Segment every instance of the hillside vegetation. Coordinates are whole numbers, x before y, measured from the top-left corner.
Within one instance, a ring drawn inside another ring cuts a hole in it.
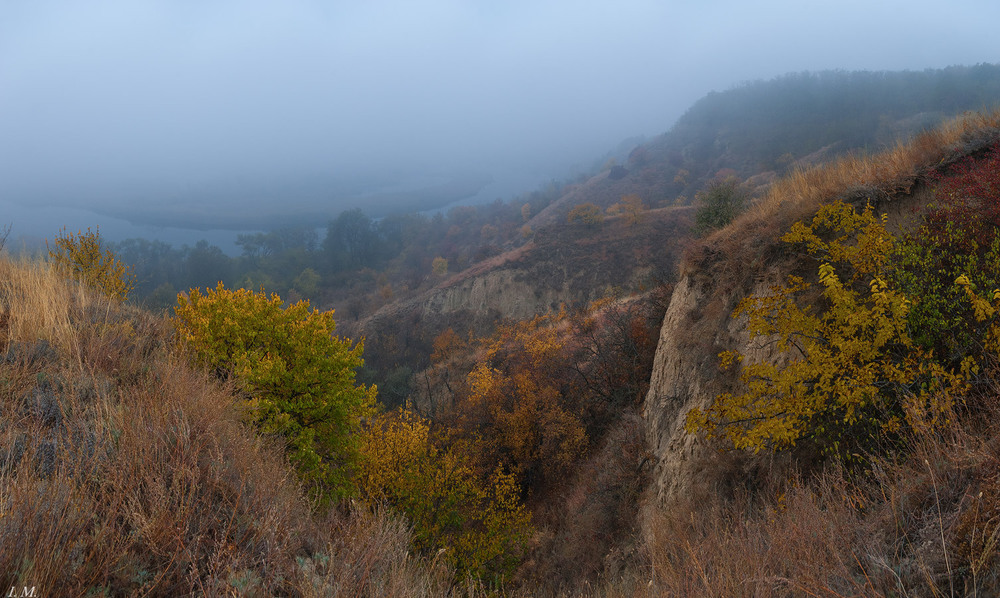
[[[1000,66],[986,64],[916,72],[828,72],[792,74],[769,81],[751,82],[707,96],[692,106],[669,131],[644,143],[632,142],[576,179],[556,182],[522,196],[478,206],[461,206],[433,214],[392,214],[376,219],[356,208],[330,218],[324,231],[313,228],[279,228],[240,235],[240,256],[230,256],[206,242],[180,248],[140,239],[126,240],[113,248],[124,262],[136,268],[135,300],[153,308],[172,309],[177,293],[192,288],[215,288],[221,280],[228,288],[265,289],[293,302],[303,298],[324,309],[336,309],[341,330],[372,342],[362,379],[392,392],[398,405],[417,387],[411,376],[427,366],[433,339],[450,326],[461,333],[489,334],[501,318],[521,319],[543,314],[563,303],[576,308],[602,297],[609,286],[627,294],[675,280],[676,247],[685,241],[687,215],[658,212],[672,207],[699,205],[717,184],[734,182],[746,196],[760,195],[779,176],[859,150],[875,151],[905,140],[964,110],[977,110],[996,101],[1000,84]],[[538,297],[517,302],[504,298],[491,304],[437,311],[425,305],[462,300],[465,289],[502,281],[521,295]],[[605,223],[567,222],[570,212],[592,203]],[[600,262],[605,266],[588,272],[587,240],[610,247]],[[621,226],[633,220],[629,206],[638,207],[643,226]]]
[[[969,114],[879,155],[851,157],[780,180],[746,215],[692,247],[685,265],[688,282],[700,288],[699,323],[695,329],[669,328],[689,341],[686,363],[703,363],[696,376],[714,391],[695,396],[678,412],[683,436],[700,435],[700,441],[666,443],[657,477],[667,503],[650,515],[650,557],[655,587],[668,595],[843,596],[994,595],[1000,588],[996,491],[998,487],[997,323],[998,251],[997,222],[1000,113]],[[683,443],[694,460],[680,464],[670,453]],[[668,390],[654,374],[650,399]],[[678,486],[676,476],[697,476]],[[691,333],[717,342],[698,343]]]
[[[0,553],[0,583],[69,595],[471,595],[513,584],[546,586],[557,560],[526,566],[527,550],[553,552],[573,570],[601,571],[606,551],[633,538],[644,454],[634,409],[643,394],[657,316],[638,305],[598,304],[583,312],[523,323],[478,341],[486,353],[473,352],[472,371],[465,373],[455,354],[468,355],[466,343],[451,332],[436,343],[435,361],[468,379],[436,422],[406,410],[373,409],[373,389],[354,385],[360,347],[332,337],[331,315],[246,291],[181,295],[175,319],[152,315],[104,293],[105,270],[84,267],[70,272],[43,262],[3,262],[0,298],[5,356],[0,368],[3,390],[0,535],[12,549]],[[561,508],[549,513],[546,505],[585,488],[592,494],[575,500],[585,520],[566,519]],[[574,555],[564,538],[599,534],[602,551]],[[603,474],[567,480],[563,470],[599,468]]]
[[[969,113],[914,136],[913,112],[936,104],[942,113],[991,96],[997,68],[987,66],[905,75],[808,74],[739,88],[699,102],[671,134],[641,146],[623,165],[507,203],[375,220],[356,210],[330,221],[326,240],[302,228],[246,235],[237,259],[206,244],[181,251],[137,240],[107,248],[94,232],[58,235],[47,260],[0,262],[0,587],[37,587],[39,595],[538,596],[947,596],[1000,594],[1000,375],[1000,112]],[[872,95],[881,129],[909,135],[883,151],[835,156],[842,148],[882,143],[847,118],[856,93]],[[138,296],[174,309],[152,313],[123,300],[133,291],[129,260],[137,260]],[[789,122],[761,106],[775,87],[796,90],[782,105]],[[795,105],[839,89],[810,121]],[[888,109],[900,88],[937,100]],[[757,115],[741,133],[727,115],[736,104]],[[710,147],[683,137],[696,128],[714,132]],[[787,142],[787,152],[763,144],[765,130]],[[950,100],[949,89],[978,90]]]
[[[38,595],[83,596],[122,595],[299,595],[448,595],[454,579],[444,564],[420,563],[409,552],[410,530],[397,516],[356,511],[351,515],[335,510],[323,515],[313,511],[279,447],[257,435],[242,422],[236,390],[191,367],[176,350],[167,321],[65,280],[45,264],[13,261],[0,259],[0,337],[5,353],[0,368],[0,483],[0,583],[5,587],[36,587]]]

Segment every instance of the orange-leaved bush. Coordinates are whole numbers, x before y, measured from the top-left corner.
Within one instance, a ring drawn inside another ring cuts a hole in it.
[[[571,374],[571,353],[565,345],[563,330],[555,326],[565,319],[565,314],[561,313],[501,327],[492,337],[484,341],[484,354],[467,377],[469,394],[459,408],[466,428],[481,440],[478,448],[488,463],[504,463],[512,470],[522,475],[527,485],[560,479],[565,468],[586,451],[588,440],[580,408],[575,400],[580,390]]]
[[[376,388],[355,384],[355,370],[363,364],[361,342],[351,348],[351,340],[334,337],[335,325],[332,311],[322,312],[311,308],[306,300],[285,306],[278,295],[253,292],[245,289],[228,290],[220,282],[216,289],[207,289],[204,295],[198,288],[179,296],[173,320],[181,340],[193,354],[195,360],[224,378],[233,377],[245,394],[249,417],[266,433],[283,437],[290,457],[315,498],[323,500],[341,498],[353,492],[351,468],[356,464],[358,452],[355,435],[362,417],[370,413],[375,400]]]

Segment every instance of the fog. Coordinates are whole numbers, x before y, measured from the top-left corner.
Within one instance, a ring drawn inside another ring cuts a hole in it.
[[[503,197],[585,170],[627,137],[662,134],[700,96],[741,82],[805,70],[916,70],[999,60],[994,26],[1000,21],[1000,5],[991,1],[926,2],[654,1],[511,1],[279,2],[182,0],[59,2],[8,0],[0,2],[0,200],[17,235],[50,237],[60,228],[99,225],[113,237],[136,235],[185,240],[178,229],[257,228],[286,216],[316,223],[357,204],[373,213]]]

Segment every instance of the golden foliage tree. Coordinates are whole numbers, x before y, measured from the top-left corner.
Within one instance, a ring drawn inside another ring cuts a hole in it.
[[[743,363],[741,377],[746,389],[742,392],[721,394],[706,410],[695,409],[688,413],[687,429],[727,437],[737,449],[788,448],[805,436],[827,442],[826,448],[838,453],[846,430],[864,427],[892,431],[904,425],[923,431],[948,419],[954,399],[963,391],[975,363],[965,359],[957,371],[948,371],[912,340],[907,327],[911,301],[890,284],[895,241],[869,207],[860,213],[842,202],[822,207],[810,224],[796,223],[783,240],[800,245],[821,261],[818,271],[822,311],[800,307],[798,299],[809,293],[810,285],[800,277],[790,276],[786,285],[773,288],[768,295],[743,300],[734,315],[746,317],[749,334],[761,342],[771,342],[788,360],[782,363]],[[723,366],[744,362],[745,356],[734,351],[721,354]]]
[[[444,276],[447,274],[449,265],[448,260],[442,257],[436,257],[432,262],[432,271],[435,275],[440,276]]]
[[[588,202],[576,206],[568,213],[567,220],[570,224],[578,222],[589,227],[594,227],[603,223],[604,217],[600,209],[597,205]]]
[[[220,283],[216,289],[207,289],[203,295],[197,288],[179,296],[173,321],[181,341],[192,353],[196,361],[210,368],[222,377],[233,377],[247,395],[246,405],[253,420],[263,431],[285,439],[291,459],[316,496],[321,499],[343,497],[352,491],[350,468],[358,457],[355,435],[361,417],[369,413],[374,403],[376,388],[355,385],[355,370],[362,365],[362,342],[351,348],[351,340],[335,338],[333,312],[311,309],[306,299],[286,307],[278,295],[252,292],[245,289],[228,290]]]
[[[626,218],[626,222],[629,226],[637,224],[642,221],[642,213],[646,211],[647,207],[639,196],[634,194],[630,194],[622,198],[623,210]]]
[[[50,247],[46,241],[48,253],[55,269],[63,275],[76,279],[99,290],[117,301],[125,301],[135,285],[134,267],[126,265],[118,259],[110,249],[102,249],[99,230],[74,233],[68,232],[64,228],[54,240],[54,247]]]
[[[553,324],[565,319],[565,313],[554,316],[541,316],[529,321],[500,327],[495,334],[484,342],[483,355],[468,376],[469,392],[462,417],[476,429],[481,442],[480,451],[489,463],[505,463],[514,471],[530,480],[551,479],[586,450],[588,440],[580,413],[571,402],[576,390],[571,381],[558,374],[570,371],[566,360],[570,358],[559,330]]]
[[[429,422],[406,410],[401,409],[377,416],[361,433],[361,456],[357,470],[357,484],[363,495],[380,504],[388,505],[404,514],[414,526],[414,546],[425,554],[441,550],[461,575],[468,573],[481,577],[497,578],[510,574],[523,555],[532,530],[530,514],[519,499],[519,490],[514,476],[498,468],[482,481],[471,463],[459,450],[442,448],[432,437]]]

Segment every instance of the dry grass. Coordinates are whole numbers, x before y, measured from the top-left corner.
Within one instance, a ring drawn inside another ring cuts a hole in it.
[[[400,521],[380,515],[334,513],[320,518],[311,511],[279,449],[262,441],[242,423],[231,392],[190,367],[175,353],[166,321],[141,311],[116,304],[52,274],[43,264],[0,262],[0,456],[0,587],[35,586],[39,595],[231,596],[440,595],[465,593],[472,588],[453,588],[446,567],[426,564],[408,555],[409,531]]]
[[[744,282],[750,280],[780,256],[778,239],[792,223],[809,217],[822,205],[836,200],[879,203],[913,190],[933,169],[984,149],[1000,138],[1000,109],[986,113],[967,113],[891,149],[874,155],[849,155],[829,164],[794,172],[775,183],[764,196],[730,224],[690,247],[681,266],[684,272],[698,271]]]
[[[0,340],[19,339],[44,339],[70,354],[74,353],[76,337],[75,330],[70,321],[70,313],[73,308],[86,307],[91,301],[91,294],[83,291],[79,285],[69,284],[49,271],[48,267],[42,262],[22,261],[18,263],[3,259],[0,263],[0,295],[3,299],[6,337]]]
[[[877,460],[865,474],[850,474],[835,467],[810,480],[773,480],[765,487],[730,500],[717,495],[655,513],[651,522],[649,548],[652,572],[648,592],[653,595],[682,596],[837,596],[1000,596],[1000,423],[1000,406],[995,389],[983,411],[938,433],[912,439],[909,455],[899,461]]]
[[[764,479],[760,485],[731,497],[723,493],[703,495],[650,516],[648,527],[649,582],[641,584],[641,569],[634,570],[633,581],[594,592],[598,595],[741,596],[1000,596],[1000,414],[1000,387],[989,393],[975,398],[963,417],[939,433],[912,439],[909,451],[897,461],[877,460],[863,476],[833,469],[813,474],[809,479]],[[796,172],[777,183],[753,208],[727,227],[689,247],[683,269],[711,281],[712,297],[739,296],[769,273],[791,271],[801,264],[777,239],[793,222],[811,216],[820,205],[836,200],[887,205],[915,192],[935,169],[981,151],[1000,139],[1000,112],[969,114],[886,152],[870,157],[850,156],[823,167]]]
[[[584,592],[593,584],[605,584],[615,588],[641,558],[640,549],[638,506],[641,494],[648,481],[649,462],[641,420],[637,414],[626,414],[606,435],[599,450],[576,468],[576,472],[567,489],[535,515],[540,528],[528,561],[520,568],[517,586],[528,595],[537,596],[577,595]]]

